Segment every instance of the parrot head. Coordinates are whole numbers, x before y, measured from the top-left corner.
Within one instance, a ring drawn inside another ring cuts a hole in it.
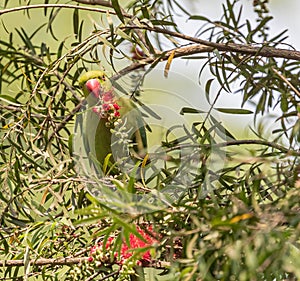
[[[85,97],[86,99],[91,93],[93,97],[97,99],[104,93],[106,93],[110,88],[111,90],[112,86],[105,72],[100,70],[93,70],[95,71],[90,71],[82,75],[79,79],[79,84],[82,89]]]
[[[105,120],[106,126],[111,128],[114,127],[114,123],[120,119],[120,107],[114,93],[114,89],[111,84],[109,79],[104,71],[89,71],[81,76],[79,80],[79,84],[83,90],[86,99],[93,112],[97,114],[101,120]]]

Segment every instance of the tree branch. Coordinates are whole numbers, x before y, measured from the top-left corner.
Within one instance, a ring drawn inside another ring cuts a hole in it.
[[[217,43],[190,36],[173,31],[166,29],[158,27],[142,26],[128,26],[123,28],[132,29],[142,29],[168,35],[186,40],[195,43],[211,47],[220,51],[234,52],[237,53],[247,54],[255,56],[268,57],[273,57],[291,59],[295,60],[300,61],[300,52],[296,50],[290,50],[272,47],[263,45],[259,47],[252,46],[252,45],[232,43]]]
[[[42,258],[34,260],[29,261],[30,265],[41,266],[52,265],[50,266],[65,265],[72,265],[81,263],[88,260],[88,257],[81,257],[73,258],[75,257],[71,257],[67,258],[63,258],[53,259]],[[167,268],[171,266],[170,262],[162,261],[153,261],[150,263],[143,263],[143,267],[151,267],[159,269],[162,269]],[[24,259],[20,260],[0,260],[0,267],[9,267],[20,266],[24,266]]]
[[[92,5],[98,5],[112,8],[113,7],[111,3],[111,1],[101,0],[74,0],[75,2],[83,4]]]
[[[35,260],[31,260],[29,264],[39,266],[50,265],[54,266],[59,265],[71,265],[80,263],[88,259],[88,257],[81,257],[77,258],[66,258],[52,259],[42,258]],[[23,266],[24,266],[24,260],[0,260],[0,266],[3,267]]]
[[[296,151],[297,150],[288,149],[281,145],[276,143],[263,140],[228,140],[230,141],[220,143],[212,144],[184,144],[177,146],[172,147],[166,150],[167,151],[180,150],[185,147],[206,148],[219,148],[231,146],[246,145],[261,145],[269,147],[281,151],[281,152],[291,156],[300,156],[300,150]]]
[[[66,4],[35,4],[37,5],[32,5],[16,7],[0,10],[0,16],[4,14],[20,11],[33,9],[48,8],[59,8],[76,9],[90,11],[104,13],[108,12],[107,11],[107,10],[96,8],[87,7],[83,6]],[[131,16],[126,14],[125,14],[122,16],[131,18]],[[117,14],[113,11],[110,11],[111,14]]]
[[[169,57],[170,55],[174,53],[174,58],[176,58],[190,55],[202,53],[207,52],[211,52],[215,49],[212,47],[207,46],[200,44],[196,45],[191,45],[169,50],[164,53],[161,53],[159,57],[157,58],[146,58],[133,63],[127,67],[124,68],[112,77],[113,80],[117,80],[123,76],[133,71],[155,62],[158,60],[162,62],[162,61],[166,61]]]

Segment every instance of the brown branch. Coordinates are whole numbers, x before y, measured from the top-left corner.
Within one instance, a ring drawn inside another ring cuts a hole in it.
[[[75,257],[70,257],[68,258],[62,258],[54,259],[42,258],[34,260],[29,261],[30,265],[40,266],[44,266],[48,265],[52,266],[63,265],[72,265],[81,263],[88,260],[88,257],[81,257],[73,258]],[[171,266],[171,262],[161,261],[153,261],[151,262],[143,263],[143,267],[151,267],[159,269],[162,269],[167,268]],[[0,267],[9,267],[20,266],[24,266],[24,259],[20,260],[0,260]]]
[[[76,2],[81,4],[92,5],[97,5],[101,6],[108,7],[112,8],[113,7],[110,1],[102,0],[73,0]]]
[[[80,263],[88,259],[88,257],[82,257],[78,258],[66,258],[52,259],[42,258],[35,260],[31,260],[30,263],[32,265],[41,266],[50,265],[54,266],[59,265],[71,265]],[[0,260],[0,266],[3,267],[23,266],[24,266],[24,260]]]
[[[105,275],[106,276],[102,278],[98,281],[102,281],[112,277],[115,275],[118,275],[120,271],[121,270],[118,270],[109,274]],[[90,276],[86,279],[84,280],[86,281],[90,281],[94,280],[94,278],[101,274],[101,271],[96,272],[98,271],[95,272],[95,273]]]
[[[220,148],[232,146],[245,145],[261,145],[275,149],[276,149],[288,155],[293,156],[300,156],[300,150],[296,151],[297,150],[288,149],[281,145],[276,143],[263,140],[228,140],[230,141],[220,143],[212,144],[184,144],[177,146],[172,147],[167,149],[166,152],[169,152],[175,150],[180,150],[185,147],[205,148],[209,149],[210,148]]]
[[[53,133],[51,134],[49,138],[49,143],[53,138],[53,137],[57,135],[60,130],[64,128],[67,123],[72,120],[74,115],[80,110],[84,102],[84,100],[82,100],[79,104],[78,103],[74,109],[63,119],[55,129]]]
[[[232,43],[217,43],[190,36],[173,31],[166,29],[158,27],[142,26],[133,26],[129,27],[123,27],[129,29],[142,29],[168,35],[186,40],[195,43],[211,47],[220,51],[234,52],[238,53],[247,54],[255,56],[268,57],[273,57],[291,59],[295,60],[300,61],[300,52],[296,50],[290,50],[272,47],[267,46],[263,45],[259,47],[252,46],[252,45]]]
[[[105,7],[112,8],[114,9],[113,5],[112,5],[111,1],[101,0],[73,0],[76,1],[76,2],[81,4],[92,5],[97,5]],[[122,9],[121,10],[123,16],[128,18],[132,18],[132,15],[131,15],[127,13]],[[113,14],[115,14],[114,12]]]
[[[272,47],[263,45],[259,47],[256,47],[251,45],[232,43],[219,43],[213,42],[190,36],[173,31],[164,28],[156,27],[145,26],[126,26],[122,28],[127,29],[135,29],[140,30],[142,29],[168,35],[206,46],[213,48],[207,51],[211,51],[214,49],[221,51],[233,52],[252,55],[256,56],[269,57],[276,57],[281,58],[292,59],[300,61],[300,52],[296,50],[290,50]],[[106,13],[106,10],[81,6],[65,4],[40,4],[36,5],[23,6],[0,10],[0,16],[6,13],[32,9],[39,8],[51,7],[56,8],[67,8],[87,10],[92,11]],[[76,2],[81,3],[93,5],[100,5],[108,7],[112,7],[110,1],[96,0],[75,0]],[[133,16],[123,12],[123,16],[130,18]],[[116,14],[113,10],[111,13]]]
[[[140,60],[138,61],[140,62],[135,62],[119,71],[119,72],[112,77],[113,80],[117,80],[123,76],[133,71],[155,62],[158,60],[162,62],[162,61],[166,61],[169,57],[174,51],[174,57],[176,58],[190,55],[202,53],[206,52],[210,52],[214,50],[214,48],[207,46],[199,44],[197,45],[191,45],[169,50],[164,53],[166,54],[160,54],[160,57],[156,58],[148,58]]]
[[[167,60],[172,53],[175,52],[174,57],[178,57],[187,56],[199,53],[208,52],[212,52],[215,50],[245,54],[253,56],[270,57],[275,57],[279,58],[292,59],[300,61],[300,51],[294,50],[290,50],[266,46],[255,47],[255,46],[241,44],[231,43],[217,43],[208,41],[193,37],[184,34],[157,27],[142,26],[144,27],[136,26],[128,26],[123,29],[142,29],[168,35],[186,40],[198,44],[183,47],[179,47],[171,50],[166,51],[160,58],[147,58],[131,64],[131,65],[121,70],[115,75],[112,78],[116,80],[129,73],[133,71],[141,68],[154,62],[158,59],[161,61]]]
[[[32,5],[16,7],[0,10],[0,16],[4,14],[9,13],[26,10],[34,9],[38,9],[43,8],[41,9],[48,8],[59,8],[76,9],[90,11],[104,13],[108,12],[107,11],[103,9],[87,7],[83,6],[66,4],[35,4],[37,5]],[[122,16],[131,18],[131,16],[125,14]],[[110,11],[111,14],[117,14],[113,11]]]

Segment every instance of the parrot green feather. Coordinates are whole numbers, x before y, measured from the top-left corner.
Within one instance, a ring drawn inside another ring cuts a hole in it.
[[[97,79],[101,87],[104,92],[113,90],[112,86],[107,76],[104,71],[89,71],[80,77],[79,83],[87,100],[88,106],[84,120],[84,135],[87,153],[96,156],[97,160],[102,166],[108,154],[112,153],[112,129],[107,124],[107,119],[99,117],[96,113],[92,111],[92,107],[96,105],[98,100],[88,89],[86,85],[87,82],[92,79]],[[133,147],[130,151],[131,156],[137,159],[141,159],[147,154],[147,139],[144,120],[141,113],[133,101],[127,97],[121,96],[123,97],[118,97],[113,101],[120,106],[119,113],[124,125],[123,125],[129,133],[129,137]],[[114,161],[111,156],[111,161],[113,164]]]

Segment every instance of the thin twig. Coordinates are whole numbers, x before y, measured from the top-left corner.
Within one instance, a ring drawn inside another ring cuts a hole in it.
[[[59,124],[55,129],[53,133],[51,134],[49,138],[49,143],[56,135],[57,137],[58,132],[65,127],[65,126],[69,121],[73,119],[74,115],[80,110],[84,102],[84,100],[83,100],[78,104],[73,109]]]
[[[288,155],[295,156],[300,156],[300,150],[297,151],[295,150],[288,149],[283,146],[273,142],[269,142],[264,140],[231,140],[229,141],[220,143],[212,144],[184,144],[172,147],[166,150],[166,152],[177,150],[180,150],[185,147],[208,148],[206,149],[213,148],[219,148],[231,146],[246,145],[262,145],[276,149]]]
[[[289,85],[294,92],[300,97],[300,93],[289,80],[285,77],[277,70],[273,67],[272,68],[272,69],[283,81],[287,83],[287,85]]]
[[[49,266],[65,265],[69,265],[78,264],[88,260],[88,257],[75,257],[77,258],[71,257],[73,258],[70,257],[66,258],[59,258],[55,259],[55,258],[51,259],[45,258],[34,259],[29,261],[30,265],[40,266],[51,265]],[[24,266],[24,259],[20,259],[22,260],[0,260],[0,267],[9,267],[20,266]],[[151,263],[143,264],[143,267],[147,267],[160,268],[167,268],[171,266],[170,262],[162,261],[152,261]]]
[[[157,61],[157,59],[160,61],[166,61],[169,57],[170,55],[174,53],[174,57],[177,58],[191,55],[196,54],[208,52],[213,52],[214,48],[200,44],[196,45],[194,44],[192,45],[186,46],[168,50],[158,58],[147,58],[143,59],[138,61],[140,62],[135,62],[119,71],[119,72],[112,77],[113,80],[117,80],[121,78],[123,76],[129,73],[145,66],[153,63]]]
[[[98,8],[94,8],[90,7],[76,5],[64,4],[35,4],[37,5],[32,5],[16,7],[0,10],[0,16],[4,14],[21,11],[25,10],[36,9],[53,8],[57,8],[76,9],[90,11],[94,12],[105,13],[107,12],[107,10]],[[124,14],[123,16],[125,17],[129,17],[130,18],[132,16]],[[116,14],[114,11],[110,11],[110,13],[115,15]]]
[[[116,271],[106,275],[98,281],[102,281],[114,276],[119,274],[120,270],[118,270]],[[85,280],[85,281],[89,281],[94,280],[95,277],[104,272],[99,271],[97,272],[96,270],[96,272],[86,279]]]
[[[101,0],[74,0],[78,3],[90,5],[98,5],[100,6],[111,7],[112,9],[113,5],[112,7],[111,1]]]
[[[78,258],[66,258],[52,259],[42,258],[34,260],[31,260],[29,263],[32,265],[40,266],[49,265],[55,266],[58,265],[71,265],[81,263],[89,258],[87,257],[80,257]],[[24,259],[20,260],[0,260],[0,266],[3,267],[23,266],[24,266]]]

